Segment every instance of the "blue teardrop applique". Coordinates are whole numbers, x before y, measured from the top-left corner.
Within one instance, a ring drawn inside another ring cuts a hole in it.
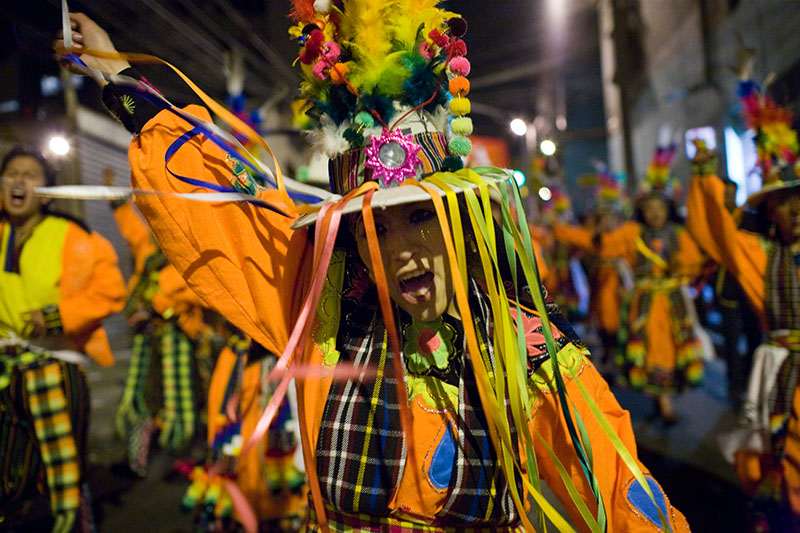
[[[445,489],[449,486],[452,474],[456,448],[453,433],[448,423],[447,428],[437,446],[433,454],[428,471],[428,477],[435,488],[440,489]]]
[[[658,509],[660,509],[665,518],[668,519],[666,499],[663,492],[657,482],[653,478],[645,477],[647,482],[655,500],[655,504],[638,480],[634,480],[629,487],[627,494],[627,498],[631,505],[656,526],[661,528],[662,524],[659,516]]]

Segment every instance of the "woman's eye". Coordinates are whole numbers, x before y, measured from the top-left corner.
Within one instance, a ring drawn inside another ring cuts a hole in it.
[[[375,231],[377,236],[381,236],[387,233],[387,228],[381,223],[375,222]],[[363,239],[367,239],[366,229],[365,225],[361,224],[358,231],[358,236]]]
[[[409,222],[413,224],[418,224],[423,223],[433,218],[435,215],[433,211],[429,209],[417,209],[412,212],[409,217]]]

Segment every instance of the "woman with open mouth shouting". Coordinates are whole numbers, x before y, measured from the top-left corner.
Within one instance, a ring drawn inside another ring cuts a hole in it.
[[[89,407],[88,386],[84,369],[89,360],[83,352],[104,367],[113,364],[113,356],[101,320],[122,308],[125,289],[115,253],[109,242],[80,223],[48,211],[49,200],[38,197],[34,189],[55,183],[55,172],[40,153],[19,146],[7,154],[0,165],[0,366],[0,468],[4,482],[0,484],[0,514],[6,527],[26,529],[24,511],[40,492],[49,497],[54,531],[68,533],[78,523],[92,524],[91,507],[86,478]]]

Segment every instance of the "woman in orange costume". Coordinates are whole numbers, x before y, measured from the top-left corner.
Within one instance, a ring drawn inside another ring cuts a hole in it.
[[[763,95],[756,84],[748,80],[739,83],[748,125],[757,130],[757,148],[764,181],[762,189],[749,197],[746,206],[756,221],[750,231],[739,229],[734,217],[724,208],[724,183],[716,177],[716,157],[702,145],[698,149],[688,200],[689,213],[687,227],[709,256],[727,269],[739,282],[768,337],[768,341],[755,352],[741,419],[742,427],[721,440],[725,456],[734,462],[741,483],[748,493],[787,508],[770,517],[776,530],[797,530],[800,526],[800,396],[798,392],[797,363],[800,358],[800,287],[798,268],[798,251],[800,247],[800,182],[797,178],[798,137],[791,129],[791,114]]]
[[[314,215],[296,219],[248,205],[187,204],[169,196],[137,196],[137,203],[167,254],[192,288],[270,352],[283,352],[312,278],[323,283],[319,304],[312,312],[311,336],[299,359],[306,367],[360,371],[355,377],[333,380],[332,375],[310,375],[298,381],[298,405],[307,475],[319,480],[311,483],[313,509],[308,530],[338,529],[412,531],[520,531],[528,521],[511,479],[520,479],[503,469],[513,459],[507,446],[529,446],[513,439],[507,445],[491,444],[500,424],[489,425],[488,416],[503,415],[499,406],[488,414],[482,407],[480,368],[492,368],[496,357],[524,367],[527,373],[519,376],[531,408],[513,434],[528,435],[536,464],[522,463],[527,480],[539,471],[583,532],[596,515],[610,531],[659,531],[663,520],[672,531],[688,531],[688,525],[651,476],[635,477],[617,455],[623,449],[633,454],[630,465],[639,465],[630,421],[570,333],[569,326],[551,305],[538,314],[525,305],[527,295],[539,296],[539,287],[524,286],[511,302],[516,322],[502,329],[521,328],[526,346],[512,342],[496,352],[492,340],[502,328],[489,329],[492,317],[508,317],[506,310],[489,303],[485,293],[495,286],[465,270],[463,281],[428,194],[399,201],[416,188],[400,187],[381,188],[374,197],[398,200],[392,207],[356,214],[361,201],[336,204],[351,209],[327,271],[314,272],[313,250],[307,224],[317,221]],[[307,75],[340,81],[356,66],[312,70],[311,63],[365,36],[384,29],[391,46],[402,46],[424,94],[416,105],[395,94],[396,103],[414,112],[431,102],[435,112],[447,99],[434,100],[447,72],[431,63],[432,57],[451,59],[465,54],[463,21],[435,7],[386,14],[374,2],[351,2],[335,18],[314,9],[331,10],[331,2],[297,2],[297,31]],[[337,145],[341,150],[330,161],[332,188],[344,194],[377,178],[387,186],[393,179],[390,169],[412,164],[411,173],[432,174],[424,182],[451,176],[442,169],[456,164],[448,149],[463,152],[466,139],[448,144],[433,124],[433,113],[420,111],[398,125],[413,132],[394,144],[414,143],[400,152],[372,122],[381,101],[340,95],[350,107],[346,125],[358,119]],[[224,151],[208,140],[183,136],[191,127],[166,112],[124,120],[139,128],[130,150],[134,186],[168,193],[200,190],[168,173],[163,162],[166,150],[180,137],[188,140],[168,164],[181,175],[229,186],[236,181]],[[115,51],[107,35],[84,16],[71,15],[81,43],[91,49]],[[564,413],[579,413],[592,447],[582,465],[576,436]],[[97,68],[137,76],[124,62],[100,61],[85,54],[80,58]],[[392,313],[381,313],[375,277],[386,275]],[[257,196],[274,208],[287,208],[279,191],[260,189]],[[386,338],[395,334],[385,323],[398,317],[402,351],[389,350]],[[389,146],[364,161],[365,130],[372,130],[371,141]],[[108,103],[118,111],[122,85],[108,84],[104,90]],[[342,44],[333,47],[314,20],[319,16],[329,21],[325,29]],[[559,367],[542,347],[544,336],[551,345],[556,338]],[[410,427],[403,429],[401,398],[409,396]],[[377,13],[365,27],[348,18],[353,13]],[[601,426],[601,419],[621,439],[619,452]],[[371,221],[380,248],[370,256]],[[484,196],[483,224],[491,223],[489,199]],[[193,105],[187,111],[208,120],[207,110]],[[453,176],[484,179],[466,168]],[[478,239],[465,231],[466,251]],[[325,123],[336,111],[319,107]],[[449,106],[463,115],[469,102]],[[562,409],[558,396],[574,399]],[[505,376],[498,373],[489,379],[498,385]],[[506,350],[519,355],[513,361],[505,356]],[[394,114],[393,106],[379,107],[384,112]],[[370,162],[377,175],[364,172]],[[595,419],[593,404],[604,414]],[[565,381],[558,394],[553,383]],[[418,31],[428,23],[427,37]],[[135,114],[146,108],[137,102]],[[542,328],[551,318],[552,330]],[[417,151],[418,163],[408,155]],[[460,317],[475,314],[471,322]],[[466,132],[464,119],[457,126]]]
[[[600,234],[581,228],[558,226],[555,231],[556,238],[594,252],[602,258],[624,258],[633,269],[634,287],[627,318],[627,340],[625,357],[629,384],[656,396],[659,414],[666,423],[673,423],[677,420],[672,403],[672,396],[686,386],[697,384],[702,376],[701,347],[693,331],[683,290],[686,280],[698,274],[703,263],[703,257],[698,247],[679,222],[672,199],[664,186],[665,181],[653,180],[657,185],[639,197],[636,218],[610,233]],[[648,174],[653,175],[652,167]]]
[[[594,325],[601,339],[604,349],[604,359],[607,364],[613,364],[618,350],[618,342],[619,330],[622,325],[621,316],[621,302],[628,287],[623,281],[626,275],[629,281],[632,275],[627,262],[621,258],[612,258],[596,257],[596,263],[589,265],[590,293],[590,314]],[[616,213],[606,210],[597,212],[594,221],[594,226],[601,233],[609,233],[618,228],[621,224],[619,217]]]
[[[17,147],[4,157],[0,170],[0,369],[0,514],[4,526],[16,530],[27,530],[24,513],[39,491],[49,497],[55,532],[69,533],[77,523],[83,532],[93,523],[86,479],[89,408],[89,392],[84,367],[89,361],[78,352],[86,353],[102,366],[110,366],[114,360],[101,320],[123,308],[124,287],[115,252],[108,241],[82,224],[48,211],[49,201],[36,196],[34,188],[55,184],[55,173],[40,153]]]

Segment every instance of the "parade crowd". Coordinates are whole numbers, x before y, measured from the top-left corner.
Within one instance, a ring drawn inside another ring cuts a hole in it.
[[[790,115],[743,71],[737,89],[747,126],[754,130],[762,186],[737,207],[736,183],[720,175],[718,155],[702,141],[694,141],[690,176],[674,174],[675,144],[657,146],[644,176],[619,176],[600,163],[579,185],[592,198],[590,210],[575,214],[567,187],[548,180],[549,199],[523,199],[506,169],[464,167],[471,131],[465,20],[433,1],[294,2],[290,36],[297,41],[305,112],[315,144],[329,156],[330,191],[299,184],[253,161],[258,143],[245,123],[212,105],[175,108],[137,71],[135,59],[119,53],[107,33],[84,14],[69,13],[71,36],[54,35],[53,49],[64,66],[99,83],[106,108],[131,134],[131,177],[104,173],[106,200],[134,260],[134,274],[125,282],[110,243],[82,222],[55,211],[47,192],[60,182],[50,161],[34,149],[19,145],[4,156],[0,168],[0,525],[23,532],[35,495],[48,497],[54,533],[97,530],[86,475],[90,407],[86,365],[115,363],[102,320],[123,312],[134,343],[114,422],[131,476],[146,477],[153,453],[170,454],[188,478],[181,508],[196,531],[524,531],[549,525],[559,531],[690,531],[690,525],[639,458],[630,416],[618,403],[610,387],[631,389],[652,405],[655,425],[667,433],[682,423],[673,398],[702,383],[705,363],[718,356],[726,363],[729,400],[740,421],[735,429],[717,437],[751,504],[747,531],[800,531],[800,250],[800,151]],[[213,124],[211,113],[238,133],[230,137]],[[197,199],[208,193],[221,194],[214,202]],[[202,440],[204,457],[189,451]],[[128,194],[110,194],[130,184]]]

